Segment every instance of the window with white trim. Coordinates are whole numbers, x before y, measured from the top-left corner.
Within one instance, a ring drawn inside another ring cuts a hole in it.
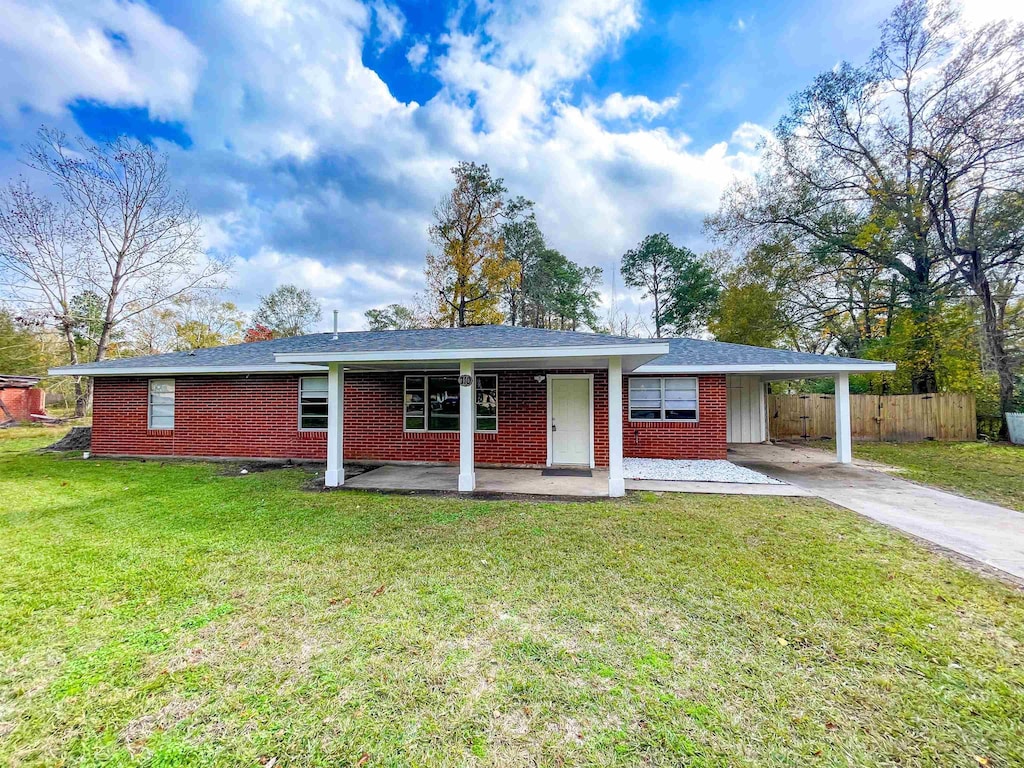
[[[328,377],[300,377],[299,398],[299,430],[327,430],[328,412]]]
[[[497,375],[490,374],[476,376],[475,388],[476,392],[475,425],[475,432],[498,432],[498,404]]]
[[[411,375],[405,377],[404,406],[404,431],[422,431],[455,432],[459,430],[460,398],[461,388],[455,375]],[[498,427],[497,376],[493,374],[475,375],[475,432],[496,432]]]
[[[663,378],[643,377],[629,377],[629,420],[634,421],[698,421],[698,381],[696,377],[667,377]]]
[[[175,379],[150,379],[148,387],[148,428],[155,430],[172,430],[174,426]]]

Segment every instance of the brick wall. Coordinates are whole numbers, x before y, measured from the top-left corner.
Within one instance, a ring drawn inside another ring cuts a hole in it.
[[[147,421],[148,384],[145,378],[99,378],[95,380],[92,450],[96,455],[207,456],[325,460],[327,433],[298,431],[298,375],[259,375],[243,376],[175,376],[175,429],[149,431]],[[345,432],[345,459],[351,461],[411,461],[458,462],[458,433],[405,432],[403,428],[403,373],[346,373]],[[476,433],[476,462],[495,465],[544,465],[547,457],[547,384],[534,378],[558,371],[499,371],[499,429],[496,434]],[[674,424],[630,423],[624,411],[624,453],[628,456],[679,458],[722,458],[725,454],[725,381],[723,376],[700,377],[700,424]],[[595,465],[602,468],[608,465],[607,371],[594,369]],[[627,403],[628,393],[624,388],[623,403]]]
[[[45,396],[44,390],[36,388],[16,388],[12,387],[0,389],[0,399],[16,422],[30,421],[30,414],[45,414],[44,402]],[[6,418],[6,414],[0,409],[0,422]]]
[[[173,430],[148,430],[148,380],[144,378],[96,378],[94,388],[92,450],[96,455],[113,454],[179,456],[285,458],[323,460],[326,455],[326,434],[322,432],[299,432],[297,422],[299,377],[292,375],[237,376],[175,376],[175,425]]]
[[[704,375],[698,377],[698,404],[699,422],[656,422],[630,421],[628,415],[628,380],[624,376],[623,399],[623,452],[626,457],[680,459],[725,459],[727,447],[726,414],[726,380],[724,375]]]
[[[403,374],[347,373],[346,378],[345,432],[345,458],[350,460],[423,461],[457,462],[459,457],[458,433],[430,432],[404,432],[402,407],[404,390]],[[499,427],[497,433],[475,433],[475,455],[477,463],[499,465],[545,465],[547,458],[547,382],[537,382],[535,376],[552,374],[559,371],[503,371],[498,373],[498,413]],[[595,421],[595,465],[607,467],[608,462],[607,417],[607,370],[587,371],[594,375]]]

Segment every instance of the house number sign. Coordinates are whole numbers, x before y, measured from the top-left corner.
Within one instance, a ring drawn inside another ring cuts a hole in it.
[[[473,376],[469,374],[461,374],[458,378],[458,382],[460,386],[465,387],[470,387],[473,383]]]

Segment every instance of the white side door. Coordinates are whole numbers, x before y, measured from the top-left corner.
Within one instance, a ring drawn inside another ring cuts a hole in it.
[[[549,415],[550,464],[591,466],[591,382],[589,377],[572,378],[552,376],[549,380],[550,392]]]

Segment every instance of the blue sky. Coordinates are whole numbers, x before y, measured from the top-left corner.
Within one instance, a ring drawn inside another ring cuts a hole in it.
[[[642,2],[638,0],[556,0],[544,3],[485,0],[442,6],[435,2],[268,0],[209,2],[0,0],[0,174],[6,178],[23,171],[16,158],[42,123],[100,140],[125,132],[154,143],[169,155],[174,178],[202,213],[207,247],[234,258],[230,297],[246,309],[275,284],[292,282],[312,290],[327,310],[340,309],[345,327],[362,327],[365,308],[408,299],[420,288],[431,208],[450,184],[449,167],[462,158],[488,163],[513,192],[533,199],[548,242],[576,261],[605,268],[608,303],[618,256],[648,233],[661,230],[697,251],[706,247],[700,224],[731,180],[757,171],[757,140],[778,121],[791,94],[843,59],[861,63],[868,55],[893,0],[858,2]],[[985,20],[1007,9],[995,0],[970,4],[968,20]],[[617,286],[619,308],[637,311],[637,298]]]

